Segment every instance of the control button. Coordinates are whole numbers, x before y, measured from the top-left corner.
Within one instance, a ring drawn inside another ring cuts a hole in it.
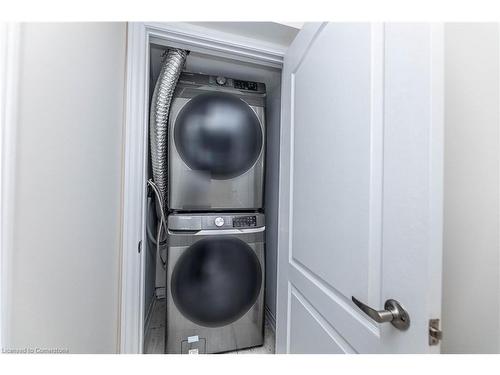
[[[216,79],[216,83],[221,86],[226,84],[226,78],[222,76],[218,76]]]
[[[224,225],[224,219],[222,217],[219,217],[215,218],[214,222],[217,227],[220,227]]]

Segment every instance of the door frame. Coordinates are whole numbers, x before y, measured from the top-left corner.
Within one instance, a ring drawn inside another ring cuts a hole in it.
[[[145,221],[147,190],[146,184],[148,135],[149,91],[149,47],[151,43],[191,50],[211,56],[245,62],[267,67],[282,68],[285,49],[275,45],[229,33],[212,30],[207,35],[207,28],[185,23],[142,23],[130,22],[127,29],[126,86],[125,111],[125,134],[123,175],[122,179],[121,256],[119,323],[119,334],[118,352],[123,353],[143,353],[145,311],[144,299],[146,253],[139,248],[146,238]]]
[[[16,147],[17,132],[18,94],[19,79],[21,25],[17,23],[0,23],[0,161],[0,347],[8,347],[10,340],[10,312],[12,287],[10,275],[13,244],[14,223],[15,181]]]

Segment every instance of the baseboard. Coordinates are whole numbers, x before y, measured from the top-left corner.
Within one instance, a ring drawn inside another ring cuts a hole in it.
[[[268,307],[266,304],[265,309],[265,318],[269,325],[275,333],[276,329],[276,320],[275,316]]]

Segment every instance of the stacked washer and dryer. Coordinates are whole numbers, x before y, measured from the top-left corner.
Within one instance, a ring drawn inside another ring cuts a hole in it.
[[[168,119],[168,208],[166,244],[166,326],[165,353],[216,353],[263,345],[264,287],[265,266],[264,262],[265,222],[263,203],[265,152],[265,105],[266,89],[263,83],[184,72],[180,75],[171,104]]]

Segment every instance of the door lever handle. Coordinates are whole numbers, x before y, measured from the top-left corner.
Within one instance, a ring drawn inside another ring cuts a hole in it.
[[[379,311],[372,308],[361,302],[354,297],[352,297],[352,301],[366,314],[375,321],[379,323],[384,323],[389,322],[396,328],[403,331],[408,329],[410,325],[410,317],[406,310],[404,309],[398,301],[392,299],[388,299],[385,303],[384,310]]]

